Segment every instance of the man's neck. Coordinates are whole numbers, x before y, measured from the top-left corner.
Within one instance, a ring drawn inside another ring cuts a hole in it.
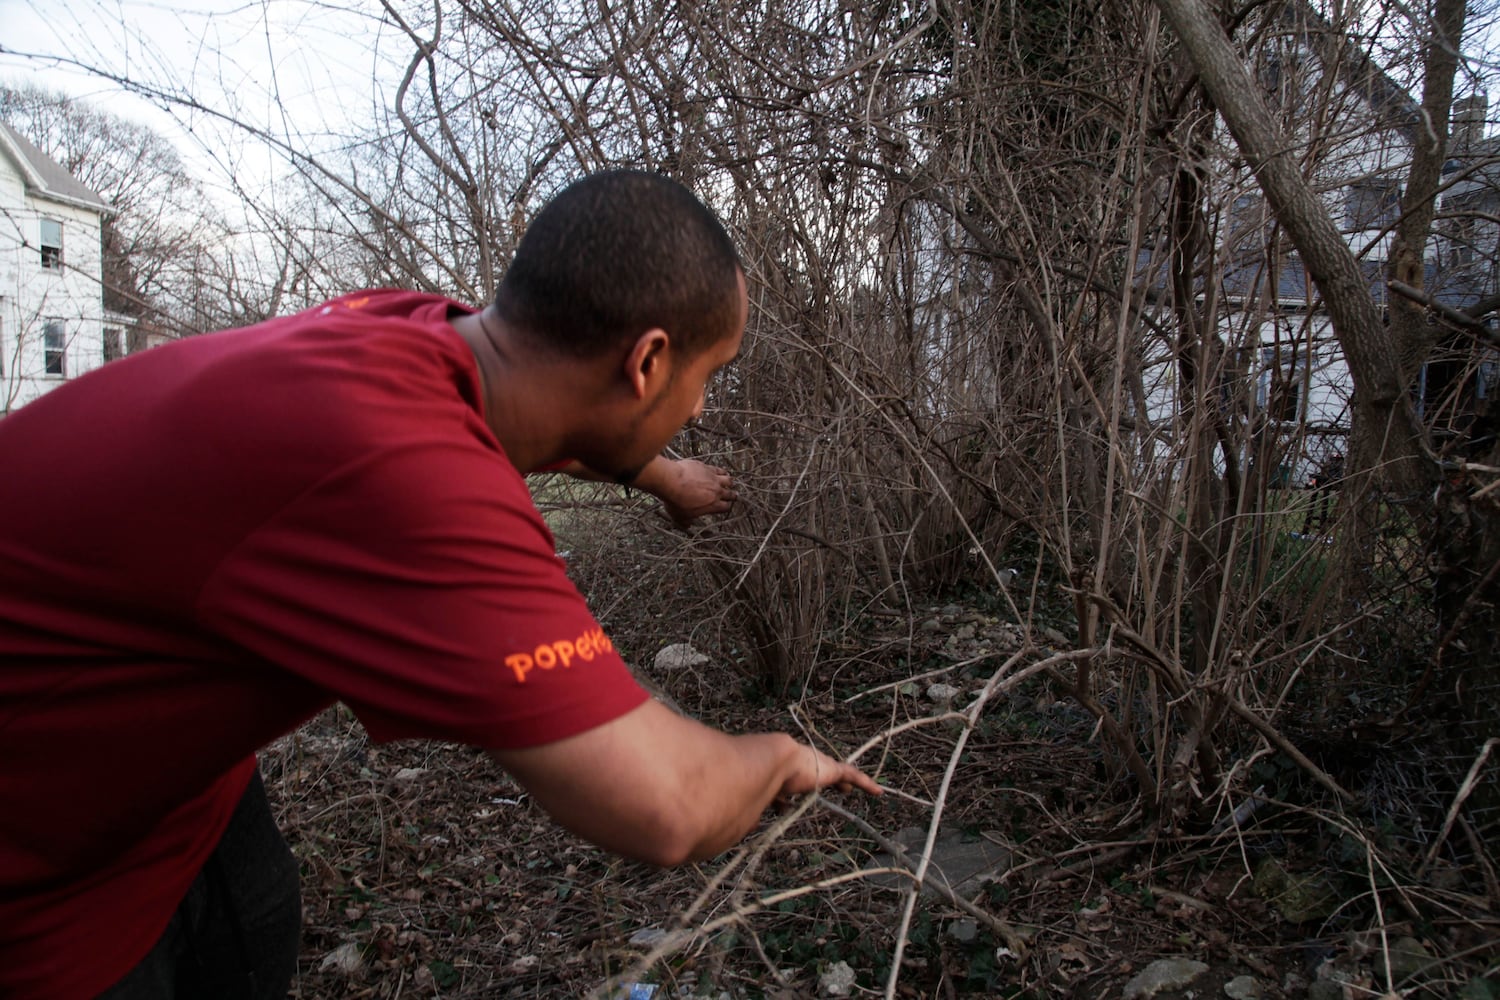
[[[571,392],[563,396],[568,379],[562,365],[538,357],[537,353],[518,346],[516,333],[505,325],[492,305],[479,312],[449,321],[473,352],[480,379],[484,419],[514,465],[523,473],[569,459],[570,414],[564,399],[577,399],[578,391],[576,372]]]

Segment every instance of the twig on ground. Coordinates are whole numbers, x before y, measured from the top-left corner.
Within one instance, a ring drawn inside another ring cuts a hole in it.
[[[1034,880],[1038,884],[1045,884],[1059,882],[1069,878],[1090,874],[1090,870],[1127,857],[1142,846],[1145,842],[1130,842],[1088,859],[1068,866],[1062,866],[1042,873]]]
[[[1477,787],[1479,773],[1487,762],[1492,751],[1500,742],[1500,737],[1491,737],[1484,744],[1461,785],[1447,813],[1441,830],[1430,846],[1421,864],[1416,871],[1416,878],[1421,879],[1435,859],[1438,852],[1448,836],[1464,803]]]
[[[1213,904],[1194,896],[1156,884],[1148,884],[1146,887],[1153,895],[1202,912],[1212,912],[1215,908]]]
[[[1500,907],[1500,878],[1497,874],[1495,867],[1488,855],[1485,845],[1471,825],[1461,817],[1458,821],[1483,872],[1490,907]]]
[[[1315,764],[1272,725],[1249,708],[1240,700],[1225,694],[1226,701],[1232,711],[1258,731],[1263,736],[1294,761],[1315,780],[1333,793],[1346,804],[1356,804],[1359,800],[1357,796],[1345,789],[1334,779]]]

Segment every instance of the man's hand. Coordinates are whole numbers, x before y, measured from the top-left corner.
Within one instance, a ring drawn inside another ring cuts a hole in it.
[[[729,512],[738,497],[728,471],[694,459],[672,459],[659,454],[641,470],[631,485],[655,496],[662,502],[664,510],[679,528],[687,528],[697,518]],[[577,478],[599,482],[613,481],[575,461],[554,470]]]
[[[777,797],[781,801],[810,792],[832,787],[844,792],[857,788],[869,794],[880,795],[883,790],[875,781],[854,765],[837,760],[810,746],[799,744],[800,749],[795,768],[786,778]]]
[[[698,518],[729,512],[738,497],[728,471],[693,459],[672,459],[659,455],[642,471],[633,484],[660,499],[666,512],[678,527],[685,528]]]

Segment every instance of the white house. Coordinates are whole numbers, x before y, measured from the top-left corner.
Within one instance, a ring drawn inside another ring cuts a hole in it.
[[[105,317],[103,304],[101,225],[112,207],[7,124],[0,123],[0,417],[62,383],[124,353],[126,320]]]
[[[1277,226],[1254,179],[1223,129],[1225,155],[1213,165],[1208,196],[1217,222],[1215,284],[1199,284],[1199,304],[1213,308],[1225,354],[1211,378],[1219,385],[1248,384],[1248,409],[1237,414],[1242,454],[1261,465],[1272,485],[1299,485],[1344,454],[1350,419],[1351,374],[1315,288],[1289,238]],[[1393,229],[1399,216],[1403,182],[1424,123],[1419,106],[1353,40],[1340,34],[1306,3],[1294,2],[1278,8],[1264,27],[1250,67],[1330,214],[1358,259],[1376,304],[1387,303],[1386,271]],[[1438,302],[1461,310],[1497,289],[1492,268],[1455,268],[1442,250],[1456,186],[1440,204],[1440,223],[1428,249],[1425,288]],[[1176,366],[1169,350],[1162,353],[1149,386],[1154,416],[1167,416],[1176,408]],[[1454,110],[1462,145],[1475,145],[1484,131],[1486,104],[1481,96],[1460,101]],[[1143,255],[1141,266],[1151,284],[1163,286],[1163,254]],[[1482,369],[1471,394],[1485,395],[1490,370]]]
[[[1272,19],[1254,69],[1289,135],[1293,137],[1328,210],[1360,263],[1376,303],[1386,302],[1385,274],[1393,228],[1399,216],[1403,180],[1423,121],[1417,104],[1351,39],[1341,35],[1307,4],[1291,3]],[[1218,292],[1227,311],[1223,327],[1240,354],[1239,371],[1255,380],[1255,407],[1272,433],[1260,439],[1258,460],[1267,462],[1273,481],[1300,483],[1345,450],[1353,378],[1297,251],[1275,227],[1247,170],[1240,169],[1236,180],[1242,185],[1220,227],[1227,263]],[[1323,123],[1340,122],[1336,131]]]

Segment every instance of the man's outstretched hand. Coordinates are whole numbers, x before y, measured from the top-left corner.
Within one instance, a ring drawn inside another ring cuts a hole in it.
[[[728,512],[738,498],[731,476],[726,470],[694,459],[673,459],[660,454],[642,469],[630,485],[656,496],[661,502],[666,513],[679,528],[686,528],[699,518]],[[577,478],[598,482],[614,481],[575,461],[548,471],[557,471]]]
[[[855,765],[840,761],[806,744],[799,744],[801,752],[798,758],[798,765],[783,783],[777,798],[781,801],[810,792],[830,788],[846,792],[856,788],[870,794],[880,795],[884,789]]]
[[[686,528],[699,518],[727,513],[738,498],[730,474],[724,469],[693,459],[671,459],[659,455],[637,478],[635,485],[659,498],[667,514],[678,527]]]
[[[726,734],[679,715],[651,698],[637,708],[611,721],[561,740],[525,749],[491,751],[498,762],[516,778],[559,823],[597,845],[635,859],[662,866],[709,858],[733,846],[760,823],[766,808],[824,788],[857,789],[878,796],[883,789],[856,766],[839,761],[784,733]]]

